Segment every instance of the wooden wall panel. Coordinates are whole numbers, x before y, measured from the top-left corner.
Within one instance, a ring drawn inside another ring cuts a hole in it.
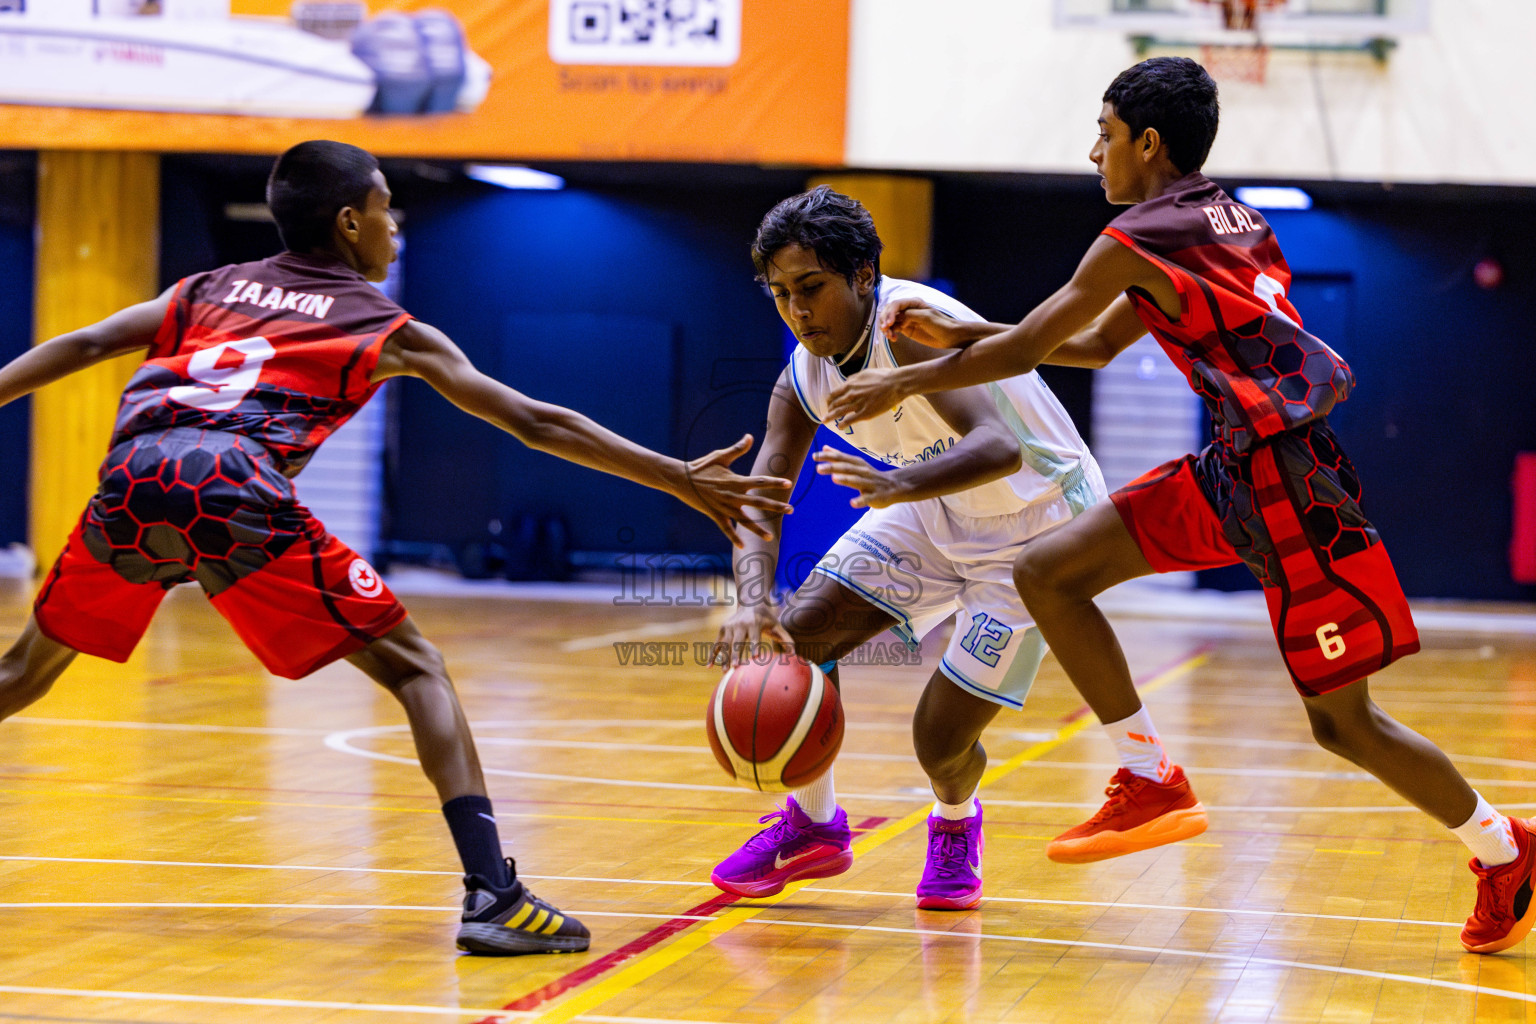
[[[154,297],[158,284],[159,157],[145,153],[44,152],[39,155],[35,277],[34,344],[94,322],[126,306]],[[142,357],[136,353],[89,368],[38,392],[33,398],[30,491],[30,539],[42,568],[50,566],[95,486],[97,467],[104,456],[121,390]]]
[[[922,281],[930,275],[933,201],[933,182],[927,178],[875,174],[835,174],[817,176],[808,183],[808,189],[827,183],[835,189],[860,201],[870,212],[885,247],[881,257],[882,273],[895,277]]]

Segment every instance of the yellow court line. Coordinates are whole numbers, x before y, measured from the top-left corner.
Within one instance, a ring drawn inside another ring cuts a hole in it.
[[[1353,850],[1343,849],[1317,848],[1312,852],[1354,855],[1383,856],[1386,851]]]
[[[563,1024],[605,1003],[670,966],[729,931],[790,898],[817,880],[807,879],[789,884],[781,893],[732,910],[643,957],[609,977],[601,979],[532,1020],[534,1024]],[[977,789],[993,784],[1032,760],[1036,760],[1065,743],[1090,726],[1099,724],[1090,714],[1060,729],[1051,739],[1041,741],[985,772]],[[858,855],[870,852],[927,820],[931,808],[925,806],[866,835],[851,846]],[[1199,653],[1162,672],[1137,689],[1145,696],[1190,672],[1210,659],[1207,653]]]
[[[1049,842],[1055,838],[1054,836],[1036,836],[1017,834],[1001,833],[997,834],[989,834],[989,842],[994,839],[1001,840],[1011,840],[1033,842]],[[1209,842],[1201,842],[1190,840],[1179,841],[1179,847],[1199,847],[1220,848],[1225,844]]]

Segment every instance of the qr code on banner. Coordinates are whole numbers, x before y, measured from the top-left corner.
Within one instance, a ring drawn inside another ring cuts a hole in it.
[[[549,53],[554,62],[565,64],[676,66],[727,66],[735,63],[740,52],[741,0],[550,0]]]

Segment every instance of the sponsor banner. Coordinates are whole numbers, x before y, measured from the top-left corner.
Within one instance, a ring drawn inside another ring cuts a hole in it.
[[[516,160],[661,160],[841,164],[844,153],[849,0],[369,0],[362,2],[259,0],[0,0],[0,148],[274,152],[307,138],[341,138],[383,155]]]

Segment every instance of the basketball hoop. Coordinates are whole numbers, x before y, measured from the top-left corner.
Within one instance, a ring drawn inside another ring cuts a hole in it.
[[[1261,84],[1265,82],[1269,49],[1260,32],[1260,10],[1284,6],[1286,0],[1196,0],[1203,4],[1220,6],[1224,33],[1231,36],[1231,41],[1201,45],[1201,63],[1214,79]]]

